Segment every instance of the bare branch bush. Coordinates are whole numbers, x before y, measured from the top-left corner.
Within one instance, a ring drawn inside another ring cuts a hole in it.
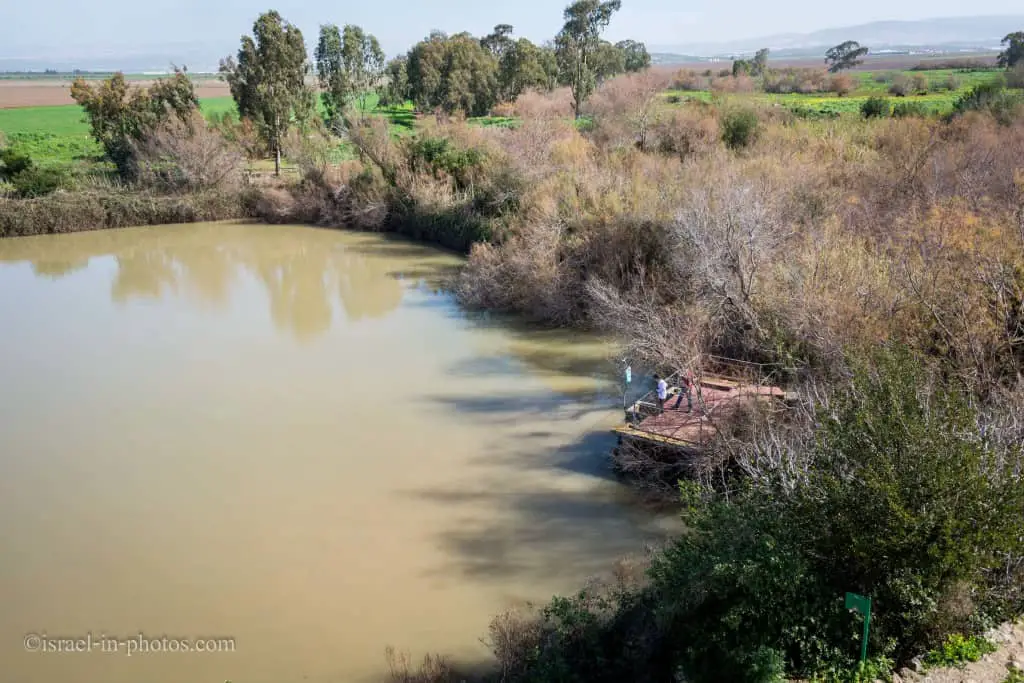
[[[171,116],[139,141],[132,144],[132,160],[140,183],[178,191],[194,191],[235,187],[240,183],[244,157],[240,149],[207,124],[198,110],[187,122]]]
[[[573,110],[571,89],[567,88],[559,88],[549,92],[540,92],[531,89],[524,92],[517,98],[511,111],[513,115],[527,120],[534,119],[548,119],[563,118],[572,115]]]
[[[442,656],[429,654],[424,656],[423,660],[419,666],[414,665],[410,653],[403,651],[399,652],[389,645],[385,651],[385,657],[392,683],[454,683],[462,678],[457,675],[448,660]]]
[[[629,144],[634,145],[642,151],[646,149],[651,128],[656,122],[663,109],[663,93],[672,80],[672,75],[665,71],[649,69],[641,72],[618,76],[603,83],[588,101],[586,109],[594,118],[594,138],[601,146],[613,148]]]

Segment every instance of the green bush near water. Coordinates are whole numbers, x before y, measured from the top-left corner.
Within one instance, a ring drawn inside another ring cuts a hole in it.
[[[66,173],[62,169],[53,167],[41,168],[35,165],[30,156],[12,148],[0,149],[0,180],[9,183],[18,197],[25,198],[39,197],[48,194],[69,184],[69,179]]]
[[[803,454],[800,468],[780,470],[765,481],[751,481],[727,498],[684,486],[686,533],[653,560],[649,586],[628,593],[554,600],[543,614],[539,636],[522,669],[510,680],[539,682],[665,681],[681,670],[689,681],[775,682],[794,675],[821,681],[871,681],[890,665],[946,643],[950,660],[981,651],[980,641],[947,639],[949,633],[975,633],[1022,610],[1018,579],[1005,560],[1024,554],[1018,518],[1024,502],[1024,484],[1013,474],[1022,463],[1018,449],[1002,450],[973,437],[977,417],[968,397],[953,387],[936,387],[919,361],[906,350],[892,349],[863,362],[851,384],[835,396],[828,412],[821,412],[810,452]],[[857,668],[861,620],[843,608],[848,590],[873,597],[870,670]],[[788,473],[804,469],[804,480],[796,486]]]

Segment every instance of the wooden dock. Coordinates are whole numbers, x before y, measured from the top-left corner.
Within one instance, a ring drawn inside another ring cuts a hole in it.
[[[786,401],[791,397],[780,387],[746,383],[740,380],[716,376],[705,376],[695,382],[691,394],[693,409],[688,412],[686,396],[677,404],[681,389],[672,386],[663,411],[659,411],[656,399],[652,400],[650,393],[626,409],[626,423],[612,430],[619,436],[620,443],[626,439],[691,451],[701,450],[719,433],[717,426],[747,402]]]

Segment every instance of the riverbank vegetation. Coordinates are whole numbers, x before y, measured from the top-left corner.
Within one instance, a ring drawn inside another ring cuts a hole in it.
[[[385,65],[374,38],[357,27],[324,26],[316,54],[323,99],[315,99],[301,35],[277,13],[262,16],[224,70],[244,119],[203,117],[184,77],[141,92],[116,81],[76,89],[117,177],[107,189],[0,201],[0,235],[233,216],[400,232],[467,252],[468,263],[452,286],[465,307],[518,313],[547,325],[592,327],[618,336],[634,361],[670,374],[709,354],[773,366],[796,399],[784,415],[744,410],[679,483],[679,468],[650,468],[681,502],[688,532],[636,568],[530,613],[503,614],[491,626],[490,641],[505,681],[775,681],[790,677],[827,681],[872,680],[957,636],[966,639],[1024,612],[1022,406],[1024,362],[1024,120],[1019,53],[1010,35],[1001,65],[868,75],[850,71],[862,48],[851,42],[835,47],[831,70],[772,69],[767,51],[720,74],[651,69],[643,44],[601,39],[620,2],[579,0],[564,11],[565,27],[549,44],[535,45],[500,25],[488,36],[433,34]],[[869,665],[855,669],[859,623],[842,606],[846,591],[874,599]],[[391,663],[403,680],[456,680],[444,661],[432,657],[423,675],[394,653]],[[270,154],[298,170],[272,181],[246,176],[247,163]],[[16,194],[26,161],[11,152],[2,158]],[[267,99],[271,80],[287,97]]]

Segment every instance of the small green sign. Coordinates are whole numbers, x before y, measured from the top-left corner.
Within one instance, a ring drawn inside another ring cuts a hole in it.
[[[871,598],[853,593],[846,593],[845,600],[845,605],[847,609],[854,610],[862,614],[864,618],[864,624],[861,653],[861,662],[866,662],[870,622],[871,606]]]

